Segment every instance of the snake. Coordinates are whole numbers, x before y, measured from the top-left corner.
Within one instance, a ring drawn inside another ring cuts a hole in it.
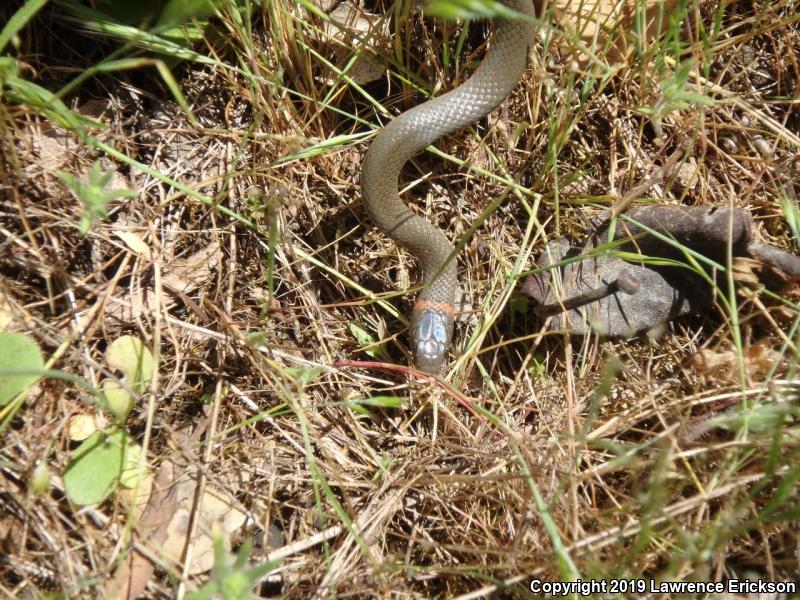
[[[418,260],[423,274],[422,286],[411,313],[410,326],[411,353],[418,369],[431,374],[440,371],[446,360],[453,335],[457,281],[457,272],[454,247],[440,229],[423,217],[415,214],[401,199],[398,192],[399,177],[405,163],[435,141],[484,117],[503,102],[521,78],[526,66],[529,46],[532,42],[534,7],[531,0],[502,0],[502,4],[525,17],[497,19],[494,34],[484,59],[471,77],[454,89],[406,111],[396,117],[380,130],[367,151],[362,166],[361,190],[364,206],[373,223]]]

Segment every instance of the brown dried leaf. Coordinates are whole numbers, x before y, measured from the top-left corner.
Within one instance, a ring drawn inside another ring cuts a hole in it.
[[[147,507],[155,482],[155,478],[151,470],[147,469],[142,478],[138,480],[138,485],[134,487],[130,487],[120,486],[116,493],[117,497],[122,503],[122,504],[130,509],[132,516],[136,522],[140,521]]]
[[[13,319],[13,315],[11,311],[11,307],[4,294],[0,289],[0,331],[6,330],[12,323]]]
[[[585,46],[595,52],[600,52],[606,45],[608,36],[612,30],[615,36],[612,41],[608,53],[602,60],[610,62],[622,61],[632,50],[628,44],[628,38],[625,34],[633,29],[634,10],[643,3],[637,0],[589,0],[585,2],[576,2],[568,0],[555,0],[557,17],[567,32],[576,32]],[[656,27],[659,11],[663,5],[664,14],[669,15],[676,4],[676,0],[645,0],[645,39],[640,42],[645,45],[658,33]],[[577,51],[574,56],[582,66],[589,62],[590,58],[586,53]],[[567,42],[566,50],[575,51],[573,44]],[[613,27],[619,21],[623,27]]]
[[[342,2],[331,11],[329,15],[333,23],[324,23],[324,31],[331,37],[343,37],[342,27],[361,33],[365,33],[369,32],[376,22],[380,19],[379,15],[370,14],[365,12],[358,7],[349,2]]]
[[[216,266],[219,259],[219,244],[214,240],[204,248],[185,259],[176,259],[166,267],[162,281],[163,289],[181,294],[188,294],[208,283],[211,277],[211,272]],[[150,288],[143,289],[133,288],[128,295],[123,298],[116,296],[110,299],[106,309],[108,314],[125,322],[130,322],[142,315],[150,312],[154,306],[155,292]],[[174,305],[177,300],[170,294],[162,294],[163,308],[168,308]]]
[[[246,519],[246,515],[227,494],[206,484],[202,501],[198,503],[199,509],[195,517],[198,521],[194,536],[191,541],[191,562],[188,569],[188,575],[194,575],[208,571],[214,565],[213,538],[214,531],[222,535],[227,547],[230,535],[241,527]],[[176,489],[176,508],[168,527],[168,534],[160,549],[163,557],[177,564],[181,564],[190,528],[193,504],[198,482],[195,476],[181,482]]]
[[[99,421],[97,415],[91,414],[74,414],[69,418],[67,426],[67,432],[68,436],[71,441],[82,441],[86,439],[94,433],[108,424],[105,420]]]
[[[150,248],[144,240],[139,235],[132,231],[114,230],[114,234],[122,240],[130,250],[148,260],[150,260],[152,256]]]
[[[732,267],[734,280],[739,283],[754,287],[760,286],[760,279],[758,274],[761,264],[756,260],[744,257],[734,257]]]
[[[311,0],[312,4],[316,5],[319,8],[324,12],[329,12],[340,0]]]
[[[329,14],[331,21],[324,24],[323,28],[326,38],[322,41],[327,43],[334,58],[334,63],[341,66],[350,61],[355,50],[361,49],[366,43],[361,39],[373,40],[369,33],[377,28],[381,23],[382,16],[366,12],[351,2],[341,2]],[[347,73],[357,84],[364,84],[380,78],[386,73],[386,65],[380,61],[371,52],[361,51]],[[343,40],[344,45],[336,43],[332,40]]]
[[[714,350],[705,347],[691,357],[690,364],[699,371],[714,381],[725,383],[735,380],[738,375],[738,359],[736,350]],[[763,343],[754,343],[743,350],[743,363],[746,376],[752,381],[761,381],[773,368],[776,362],[781,360],[780,354],[765,342]]]
[[[20,138],[20,152],[29,159],[32,165],[36,165],[36,168],[51,172],[57,169],[63,168],[71,157],[77,143],[72,135],[67,131],[48,122],[32,122],[27,125],[24,131],[24,137]]]
[[[149,496],[146,506],[134,534],[134,539],[155,553],[166,538],[169,524],[173,517],[176,504],[176,489],[174,482],[177,467],[170,461],[165,461],[158,470],[153,491]],[[134,547],[125,561],[106,586],[106,597],[124,600],[133,600],[141,596],[156,567],[150,559]]]
[[[713,375],[728,374],[732,368],[735,368],[736,362],[736,353],[730,350],[718,351],[707,348],[703,348],[690,358],[690,362],[696,369],[707,375]]]

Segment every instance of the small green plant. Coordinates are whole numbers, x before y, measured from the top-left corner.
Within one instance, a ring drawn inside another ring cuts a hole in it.
[[[245,542],[235,556],[225,549],[222,536],[216,535],[214,541],[215,564],[210,581],[197,591],[186,595],[187,600],[209,600],[215,597],[220,597],[224,600],[249,600],[253,598],[251,590],[262,578],[273,570],[279,565],[279,561],[272,561],[253,566],[247,564],[253,547],[249,540]]]
[[[89,173],[88,182],[83,182],[73,175],[63,171],[58,171],[57,175],[81,203],[83,207],[83,212],[79,229],[82,236],[87,234],[95,218],[105,219],[107,215],[107,205],[118,198],[127,198],[136,196],[136,192],[129,189],[119,189],[105,190],[114,173],[114,170],[104,171],[99,160],[93,164]]]
[[[689,80],[694,64],[690,59],[678,64],[676,69],[671,73],[664,67],[664,75],[661,79],[661,94],[653,107],[640,106],[639,110],[643,113],[660,118],[673,112],[686,109],[696,105],[713,105],[713,99],[690,89]]]
[[[24,334],[11,332],[0,332],[0,407],[5,405],[32,386],[40,378],[43,367],[43,361],[41,353],[36,343]]]
[[[285,374],[294,379],[294,382],[297,388],[302,389],[308,385],[322,373],[323,369],[319,367],[312,367],[302,366],[300,367],[288,367],[283,370]]]
[[[391,360],[387,350],[385,342],[379,342],[367,331],[359,325],[353,322],[349,322],[348,327],[351,333],[356,339],[362,351],[372,358],[388,362]]]
[[[67,496],[74,504],[85,505],[100,503],[120,485],[131,488],[136,487],[147,471],[138,469],[142,448],[130,438],[122,426],[133,406],[134,395],[144,392],[152,376],[154,365],[152,355],[139,338],[132,336],[122,336],[113,342],[106,351],[106,359],[110,367],[120,370],[123,374],[122,384],[107,379],[102,386],[107,408],[117,421],[108,429],[94,432],[76,449],[64,473],[64,485]]]

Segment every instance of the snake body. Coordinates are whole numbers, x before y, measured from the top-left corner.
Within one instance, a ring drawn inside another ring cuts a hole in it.
[[[532,27],[530,21],[518,19],[510,20],[498,20],[492,42],[484,60],[473,75],[456,89],[413,108],[398,116],[380,131],[367,152],[362,168],[362,195],[367,210],[374,223],[418,259],[423,271],[423,288],[417,298],[411,317],[411,347],[417,367],[428,372],[437,372],[443,364],[452,338],[455,308],[454,299],[457,281],[454,247],[440,230],[422,217],[415,215],[398,195],[398,181],[403,166],[409,159],[439,138],[466,126],[487,115],[507,97],[521,77],[526,65],[528,47],[532,38]],[[502,0],[503,4],[515,11],[533,17],[534,10],[531,0]]]

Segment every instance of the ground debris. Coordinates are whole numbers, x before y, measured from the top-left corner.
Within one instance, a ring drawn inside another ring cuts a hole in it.
[[[538,272],[528,277],[522,284],[521,291],[538,302],[535,312],[541,316],[553,316],[547,324],[550,329],[568,328],[574,334],[585,335],[591,332],[610,337],[630,337],[640,332],[661,329],[667,321],[682,315],[699,312],[710,307],[714,291],[708,281],[715,275],[707,268],[707,276],[675,263],[683,260],[686,252],[697,253],[721,265],[725,264],[729,248],[735,258],[748,258],[769,268],[770,273],[749,268],[750,284],[758,283],[757,272],[765,273],[764,283],[784,282],[774,271],[790,276],[800,275],[800,258],[772,245],[752,240],[753,222],[746,210],[697,206],[650,205],[631,209],[611,228],[606,222],[611,213],[603,213],[594,223],[598,230],[582,248],[573,247],[564,238],[550,243],[537,262]],[[609,254],[595,250],[610,239],[624,242]],[[635,262],[633,255],[643,256],[641,262]],[[623,259],[620,252],[628,253]]]

